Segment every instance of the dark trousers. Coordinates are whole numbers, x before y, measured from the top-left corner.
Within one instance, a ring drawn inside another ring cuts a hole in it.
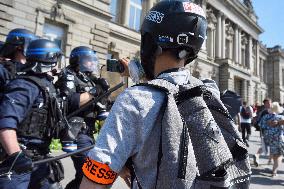
[[[87,158],[88,151],[72,156],[71,156],[76,172],[75,177],[72,181],[68,183],[65,189],[79,189],[80,184],[83,176],[82,167],[85,161],[86,156]],[[91,145],[94,143],[93,141],[88,135],[84,134],[79,134],[77,138],[77,148],[80,149]]]
[[[249,123],[241,123],[241,127],[242,137],[243,141],[247,141],[249,137],[251,134],[251,124]]]
[[[18,174],[15,173],[11,175],[11,179],[10,181],[8,177],[0,177],[0,188],[3,189],[49,189],[52,184],[52,183],[49,182],[48,177],[49,173],[49,168],[47,163],[45,163],[35,167],[32,172],[28,173]]]

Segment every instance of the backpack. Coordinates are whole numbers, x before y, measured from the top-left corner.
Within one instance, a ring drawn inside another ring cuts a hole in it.
[[[244,108],[243,106],[241,109],[241,112],[240,113],[243,119],[247,119],[251,118],[251,113],[249,107]]]
[[[245,189],[249,188],[251,171],[249,163],[248,152],[241,138],[231,117],[222,102],[198,79],[191,77],[189,84],[178,86],[163,79],[156,79],[140,85],[154,88],[165,93],[167,97],[161,109],[156,123],[160,123],[161,131],[158,155],[156,185],[156,189],[170,189],[174,188],[183,189],[193,189],[232,188]],[[136,177],[139,188],[141,189],[141,185]]]

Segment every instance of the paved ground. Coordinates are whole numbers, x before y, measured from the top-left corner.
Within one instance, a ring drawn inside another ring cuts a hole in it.
[[[268,159],[267,157],[263,156],[261,156],[260,161],[260,166],[256,167],[252,165],[252,171],[253,173],[251,181],[251,185],[250,189],[284,189],[284,162],[280,167],[280,168],[278,172],[278,176],[274,178],[270,177],[270,176],[272,165],[267,165]],[[64,187],[74,176],[74,170],[72,162],[70,158],[68,158],[63,160],[63,162],[65,170],[65,179],[61,182]],[[253,132],[252,135],[250,142],[249,153],[250,151],[250,158],[255,153],[260,146],[259,136],[259,132]],[[129,189],[121,179],[118,179],[112,188],[113,189]],[[251,161],[252,163],[252,158]]]
[[[272,165],[268,165],[268,157],[266,156],[260,156],[260,166],[256,167],[252,164],[252,173],[253,171],[251,182],[252,183],[250,188],[253,189],[284,189],[284,163],[281,164],[279,169],[278,171],[278,175],[279,176],[271,178]],[[256,153],[261,144],[260,143],[259,136],[259,132],[253,132],[250,141],[250,145],[249,150],[251,159],[251,163],[252,161],[252,154]]]

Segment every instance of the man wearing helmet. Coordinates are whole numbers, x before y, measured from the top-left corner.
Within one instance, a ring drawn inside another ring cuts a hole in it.
[[[26,55],[26,51],[27,47],[31,41],[37,39],[37,38],[31,31],[24,29],[18,28],[10,31],[7,36],[6,40],[2,47],[0,49],[0,57],[2,58],[1,63],[9,71],[12,78],[16,75],[16,72],[21,72],[25,71]]]
[[[62,55],[60,48],[54,42],[44,39],[39,39],[31,42],[28,47],[26,53],[28,70],[26,75],[22,75],[11,81],[5,86],[5,91],[0,102],[0,141],[3,148],[7,155],[0,165],[0,188],[7,189],[18,189],[29,188],[33,189],[46,188],[59,188],[58,178],[54,177],[50,177],[51,172],[49,166],[49,164],[45,163],[32,167],[32,160],[34,161],[46,158],[49,152],[49,147],[52,137],[56,136],[58,127],[56,124],[60,118],[59,113],[58,104],[55,97],[56,93],[52,82],[53,78],[49,74],[56,66]],[[78,94],[76,93],[68,98],[69,110],[72,111],[79,108],[79,106],[89,101],[93,97],[88,93]]]
[[[58,80],[55,85],[60,91],[61,96],[64,98],[69,95],[73,93],[82,93],[87,92],[94,93],[94,95],[100,95],[108,90],[109,86],[106,80],[102,78],[97,78],[93,75],[99,75],[99,64],[96,52],[88,47],[84,46],[75,47],[71,52],[69,61],[70,65],[65,68],[59,75]],[[92,109],[82,112],[81,112],[79,116],[84,118],[84,121],[87,127],[86,128],[82,127],[81,131],[76,135],[76,141],[67,141],[63,142],[63,151],[69,152],[75,150],[74,147],[72,149],[68,148],[70,147],[72,142],[72,146],[77,145],[80,149],[91,145],[94,143],[93,138],[96,116],[102,113],[106,108],[104,103],[98,102]],[[76,172],[75,178],[71,182],[67,184],[66,189],[74,189],[79,188],[83,174],[81,168],[83,164],[86,157],[87,152],[84,152],[71,157],[73,161]],[[71,122],[68,124],[72,124],[72,120]],[[96,115],[93,113],[96,112]]]
[[[124,167],[128,159],[131,157],[133,165],[138,182],[132,182],[134,188],[155,188],[156,183],[159,142],[160,124],[156,122],[166,95],[162,92],[146,86],[135,86],[125,90],[116,100],[102,130],[96,142],[96,146],[88,153],[88,158],[82,168],[85,176],[82,181],[80,189],[99,188],[105,188],[113,183],[118,174],[122,174],[125,180],[127,180]],[[207,23],[202,8],[188,0],[159,1],[149,12],[145,18],[141,28],[141,63],[145,73],[146,79],[151,80],[157,78],[166,80],[176,85],[183,85],[190,82],[190,72],[183,67],[195,59],[204,41],[206,34]]]

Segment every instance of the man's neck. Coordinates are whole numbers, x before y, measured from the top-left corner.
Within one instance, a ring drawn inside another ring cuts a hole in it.
[[[161,73],[171,69],[176,69],[184,67],[184,60],[177,61],[175,58],[166,53],[158,56],[157,56],[155,64],[154,73],[155,77],[156,77]]]

